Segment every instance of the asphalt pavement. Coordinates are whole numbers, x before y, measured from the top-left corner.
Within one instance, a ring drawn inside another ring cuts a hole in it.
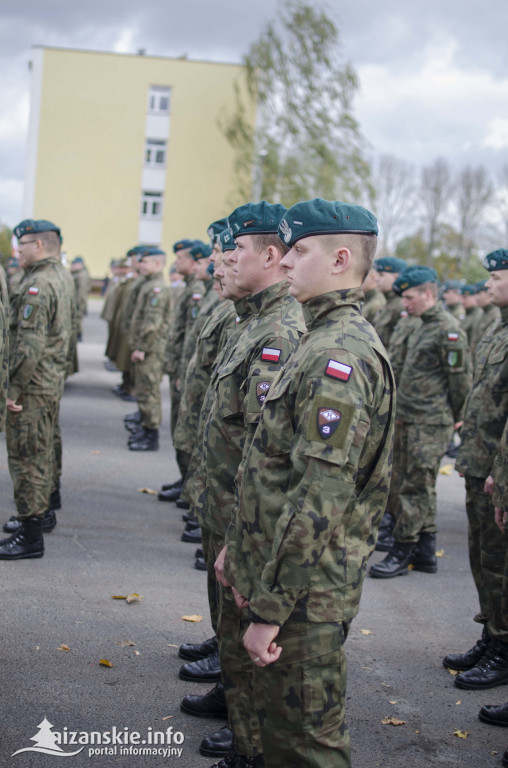
[[[1,712],[0,766],[46,768],[64,764],[74,768],[119,766],[127,768],[205,768],[215,762],[198,754],[201,737],[220,728],[225,721],[193,718],[179,711],[180,699],[187,693],[203,693],[213,686],[179,681],[178,646],[184,642],[201,642],[212,634],[207,610],[205,574],[193,568],[195,546],[179,541],[183,528],[180,510],[139,489],[155,490],[178,477],[169,431],[169,394],[167,378],[162,387],[164,413],[159,452],[128,452],[122,417],[136,408],[110,393],[121,377],[104,368],[106,325],[100,318],[101,300],[91,298],[79,350],[80,371],[66,385],[61,411],[64,450],[63,505],[55,531],[45,536],[46,552],[42,559],[0,562],[3,606],[0,645]],[[438,484],[439,572],[435,575],[415,573],[385,581],[366,578],[360,613],[353,623],[346,647],[349,665],[347,712],[355,768],[488,768],[500,765],[502,752],[508,747],[508,730],[479,723],[476,715],[483,703],[501,704],[508,699],[508,687],[481,692],[460,691],[440,662],[445,654],[469,649],[481,633],[472,619],[478,606],[467,558],[463,481],[454,473],[440,475]],[[0,438],[0,478],[1,508],[4,519],[15,513],[3,434]],[[131,602],[112,596],[140,595]],[[182,616],[202,617],[201,621],[183,621]],[[372,563],[384,558],[382,553],[374,553]],[[394,718],[397,725],[382,722]]]

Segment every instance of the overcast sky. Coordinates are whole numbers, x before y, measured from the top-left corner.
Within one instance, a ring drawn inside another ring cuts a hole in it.
[[[508,3],[504,0],[348,0],[329,0],[321,4],[340,29],[344,59],[352,64],[360,77],[361,89],[355,101],[355,111],[363,133],[375,152],[393,154],[420,167],[442,155],[452,166],[483,164],[494,174],[508,159]],[[175,56],[186,54],[189,58],[238,62],[269,20],[282,13],[281,0],[143,0],[0,0],[0,221],[13,227],[21,218],[25,144],[29,107],[29,64],[32,44],[134,53],[142,47],[148,55]]]

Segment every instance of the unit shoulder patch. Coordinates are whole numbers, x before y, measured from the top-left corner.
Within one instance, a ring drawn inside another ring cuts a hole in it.
[[[319,433],[323,439],[328,439],[336,430],[342,417],[342,413],[340,411],[330,408],[322,407],[317,410],[317,427]]]
[[[329,359],[324,372],[327,376],[338,379],[342,381],[347,382],[352,374],[353,368],[350,366],[340,362],[333,359]]]
[[[25,320],[29,319],[32,314],[33,310],[33,305],[28,304],[24,306],[23,313],[23,317]]]
[[[29,295],[38,295],[39,291],[39,288],[36,286],[30,286],[28,290]]]
[[[261,406],[264,402],[271,385],[271,381],[259,381],[256,385],[256,399]]]

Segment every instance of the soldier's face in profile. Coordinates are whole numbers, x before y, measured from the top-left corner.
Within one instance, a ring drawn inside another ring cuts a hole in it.
[[[383,272],[377,273],[376,271],[377,279],[377,285],[378,289],[385,293],[389,292],[392,288],[394,281],[398,277],[398,273]]]
[[[491,272],[490,276],[486,284],[489,296],[490,296],[492,303],[499,307],[508,306],[508,270],[499,270]]]
[[[411,288],[403,292],[402,296],[403,304],[409,315],[420,317],[432,304],[432,296],[429,290],[420,291],[418,288]]]
[[[232,260],[236,262],[234,270],[235,274],[235,281],[238,288],[249,292],[256,291],[260,273],[263,268],[265,258],[263,252],[259,252],[254,246],[254,242],[251,235],[244,235],[236,239],[236,249],[233,253]]]
[[[289,287],[289,293],[295,297],[300,303],[305,303],[310,299],[333,290],[334,286],[330,284],[330,280],[333,261],[333,252],[325,247],[325,238],[315,236],[301,239],[295,243],[291,249],[282,259],[281,266],[285,269]]]

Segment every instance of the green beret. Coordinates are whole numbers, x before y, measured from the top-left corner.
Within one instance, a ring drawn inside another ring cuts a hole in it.
[[[115,260],[115,267],[120,268],[130,267],[130,262],[128,258],[122,257],[124,258],[119,258]]]
[[[457,279],[447,279],[442,285],[442,291],[453,290],[458,292],[462,292],[463,282]]]
[[[409,289],[423,284],[429,282],[438,283],[438,277],[436,271],[432,268],[421,266],[409,266],[403,271],[395,281],[393,285],[394,292],[400,295],[405,291]]]
[[[195,262],[196,261],[206,258],[209,258],[213,250],[211,246],[204,243],[200,241],[196,241],[190,251],[190,254]]]
[[[149,246],[142,245],[138,245],[134,247],[127,251],[126,255],[127,257],[131,257],[136,256],[148,247]]]
[[[62,243],[62,239],[60,229],[50,221],[46,220],[40,220],[26,219],[16,226],[13,231],[17,239],[20,239],[23,235],[40,233],[48,231],[55,231]]]
[[[486,285],[487,281],[488,280],[484,280],[476,283],[477,292],[479,293],[480,292],[487,291],[488,289]]]
[[[215,263],[211,262],[207,265],[206,271],[210,276],[212,279],[214,275],[214,264]]]
[[[20,264],[18,258],[14,257],[10,257],[7,261],[6,263],[6,267],[9,268],[19,268]]]
[[[378,230],[376,217],[368,210],[360,206],[337,201],[329,201],[319,198],[298,203],[290,208],[281,220],[278,232],[280,238],[287,246],[292,246],[299,240],[306,237],[325,234],[377,234]]]
[[[387,272],[390,273],[400,273],[405,270],[407,266],[406,262],[399,258],[395,257],[383,257],[374,261],[374,269],[379,273]]]
[[[153,256],[166,256],[166,252],[157,247],[153,246],[144,246],[137,254],[137,261],[139,262],[143,260],[143,258]]]
[[[81,256],[77,256],[72,260],[71,264],[83,264],[84,262],[83,258]]]
[[[174,254],[178,253],[178,251],[192,248],[195,242],[194,240],[187,239],[183,239],[174,243],[173,248]]]
[[[231,229],[227,228],[220,233],[217,238],[217,242],[220,247],[222,252],[235,250],[236,246]]]
[[[476,284],[466,284],[462,286],[461,293],[464,296],[471,296],[475,295],[478,291]]]
[[[211,223],[207,229],[207,233],[210,239],[211,244],[214,245],[217,241],[217,239],[221,232],[228,227],[228,218],[224,218]]]
[[[487,254],[483,260],[483,265],[489,272],[508,269],[508,249],[498,249],[488,254]]]
[[[235,238],[243,235],[258,234],[277,234],[280,220],[287,210],[285,207],[279,204],[272,204],[265,201],[257,203],[249,203],[241,206],[234,210],[229,217],[229,225]]]

